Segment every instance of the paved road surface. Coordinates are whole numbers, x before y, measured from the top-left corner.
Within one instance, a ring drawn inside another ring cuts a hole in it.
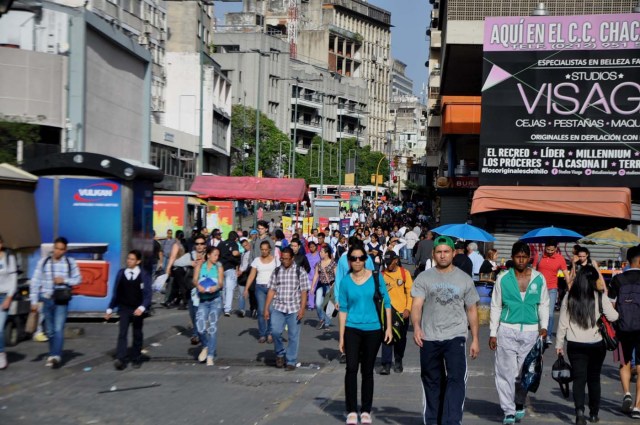
[[[69,328],[83,328],[85,334],[67,340],[65,344],[65,366],[59,370],[51,370],[43,366],[48,344],[28,341],[8,349],[10,368],[0,373],[0,424],[202,424],[319,425],[344,423],[344,366],[337,362],[337,328],[327,332],[315,330],[316,314],[309,310],[305,316],[299,358],[303,366],[292,373],[274,369],[273,346],[257,343],[257,322],[251,318],[221,317],[218,354],[220,358],[212,368],[193,361],[199,351],[190,345],[186,330],[188,320],[186,311],[168,310],[158,307],[154,316],[145,321],[145,347],[151,359],[139,370],[115,371],[110,360],[117,337],[117,324],[98,322],[70,323]],[[420,416],[422,401],[417,347],[410,341],[407,349],[404,374],[375,375],[374,423],[410,425],[423,423]],[[469,363],[469,377],[464,424],[501,423],[502,418],[493,377],[493,356],[487,347],[488,327],[481,327],[481,357]],[[528,415],[522,423],[573,423],[572,401],[563,399],[556,384],[549,375],[555,355],[550,351],[545,356],[545,375],[538,393],[529,397]],[[617,378],[617,369],[608,356],[603,373],[601,424],[632,423],[618,411],[622,394]]]

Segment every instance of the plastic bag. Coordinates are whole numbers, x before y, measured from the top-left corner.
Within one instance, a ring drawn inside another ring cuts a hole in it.
[[[539,336],[533,347],[524,360],[520,378],[521,387],[525,390],[529,392],[535,393],[539,386],[542,374],[543,362],[544,342]]]
[[[573,380],[572,375],[572,369],[569,363],[567,363],[562,355],[558,355],[558,359],[554,363],[552,366],[552,378],[559,383],[561,391],[564,397],[567,398],[569,397],[569,383]]]
[[[153,290],[156,292],[163,292],[164,290],[169,276],[165,273],[166,274],[162,274],[156,278],[155,279],[152,285]]]

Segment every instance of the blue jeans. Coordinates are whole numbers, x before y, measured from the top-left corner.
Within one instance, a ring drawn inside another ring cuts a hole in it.
[[[554,320],[555,306],[558,294],[558,289],[548,289],[549,297],[549,319],[547,331],[549,340],[551,339],[553,334],[554,324]]]
[[[255,284],[255,291],[258,307],[257,317],[258,321],[259,337],[266,337],[271,334],[271,320],[265,321],[263,316],[266,299],[268,291],[267,285],[263,285]]]
[[[198,337],[199,339],[199,335],[197,330],[196,319],[196,315],[198,307],[193,304],[193,301],[191,297],[188,302],[188,309],[190,318],[192,325],[192,333],[191,337]]]
[[[326,313],[322,307],[324,300],[324,298],[329,289],[329,285],[322,285],[318,284],[315,291],[316,309],[319,320],[324,321],[325,326],[329,326],[331,319]]]
[[[215,357],[217,342],[217,323],[222,311],[222,298],[219,296],[213,300],[205,301],[201,300],[196,313],[196,324],[202,346],[208,348],[208,357]]]
[[[8,315],[8,311],[1,308],[0,309],[0,353],[4,352],[5,350],[4,329],[5,325]],[[0,295],[0,305],[3,303],[6,298],[6,295]]]
[[[411,258],[411,256],[412,250],[407,249],[406,247],[402,247],[400,250],[400,257],[408,263],[412,263]]]
[[[49,339],[49,356],[56,356],[61,357],[63,348],[64,336],[64,329],[67,317],[68,305],[58,305],[51,299],[43,298],[43,313],[45,320],[46,331]]]
[[[237,277],[235,269],[231,269],[224,272],[224,286],[223,290],[224,298],[224,313],[230,313],[232,309],[233,300],[236,286],[237,286]]]
[[[275,352],[277,357],[286,357],[286,365],[296,365],[299,345],[300,326],[300,322],[297,318],[297,312],[289,313],[284,313],[275,309],[271,313],[271,322]],[[286,323],[287,326],[289,339],[287,348],[284,347],[282,335]]]

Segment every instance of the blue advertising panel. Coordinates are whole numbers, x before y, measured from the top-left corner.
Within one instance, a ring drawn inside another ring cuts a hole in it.
[[[82,283],[74,289],[74,296],[70,304],[70,312],[105,311],[112,294],[116,274],[120,267],[122,244],[122,185],[116,181],[107,179],[84,177],[58,177],[57,199],[55,199],[55,179],[51,177],[41,177],[36,190],[36,202],[43,245],[52,243],[55,235],[63,236],[69,240],[68,255],[77,260],[82,276]],[[57,217],[57,230],[53,218]]]

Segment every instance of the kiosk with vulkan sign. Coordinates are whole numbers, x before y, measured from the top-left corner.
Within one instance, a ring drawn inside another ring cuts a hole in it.
[[[69,305],[70,312],[105,312],[112,295],[117,271],[124,266],[127,253],[132,249],[142,250],[144,261],[143,266],[150,270],[153,251],[153,184],[162,180],[164,174],[158,168],[130,160],[124,160],[93,153],[78,152],[50,155],[32,159],[23,168],[40,177],[35,192],[36,207],[42,243],[41,248],[30,260],[29,276],[32,276],[38,260],[51,252],[53,241],[61,235],[69,240],[67,255],[76,259],[82,276],[82,283],[73,289],[73,297]]]

